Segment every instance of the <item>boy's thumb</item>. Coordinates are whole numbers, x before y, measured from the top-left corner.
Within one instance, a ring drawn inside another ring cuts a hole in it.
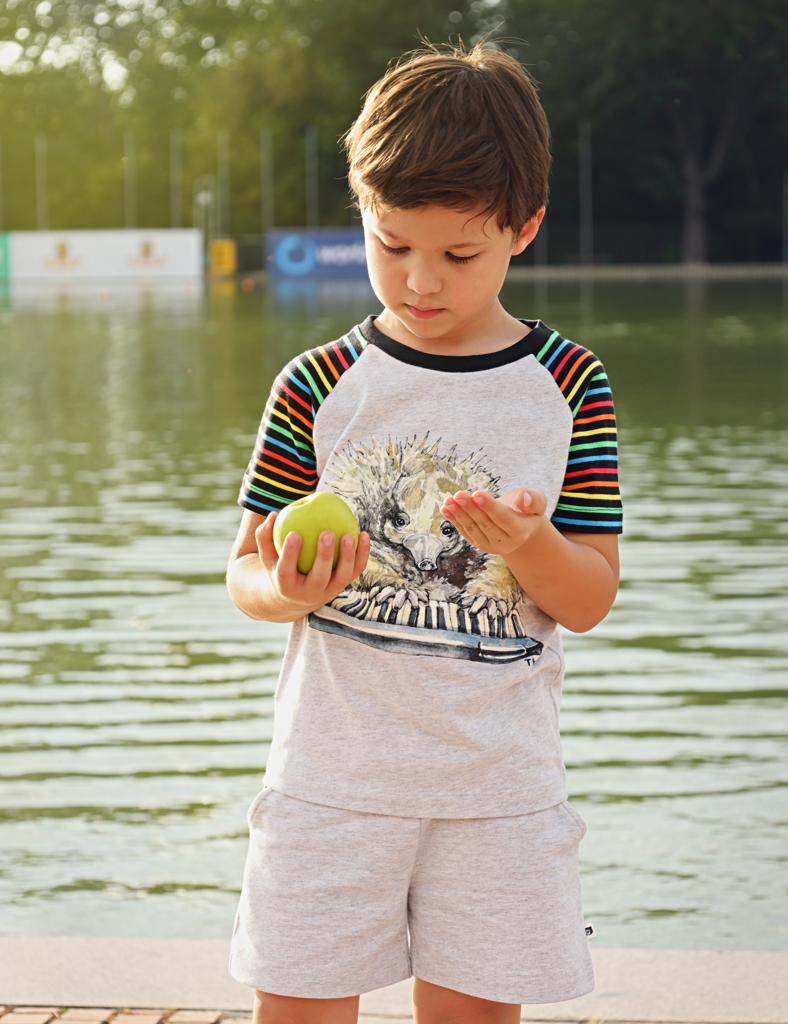
[[[523,488],[519,497],[519,504],[522,511],[527,514],[536,515],[542,515],[546,509],[546,496],[539,488]]]
[[[276,513],[269,513],[260,525],[255,529],[254,534],[256,545],[261,555],[265,548],[273,543],[272,535],[269,537],[266,536],[267,530],[272,527],[272,521],[276,519]]]

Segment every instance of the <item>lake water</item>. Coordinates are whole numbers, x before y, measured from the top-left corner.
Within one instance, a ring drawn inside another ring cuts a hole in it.
[[[373,297],[350,290],[268,296],[221,282],[208,292],[15,295],[0,310],[0,926],[1,933],[226,937],[230,931],[245,853],[247,806],[259,788],[272,730],[272,698],[287,628],[250,622],[231,606],[222,584],[223,569],[240,514],[234,502],[272,377],[291,354],[334,337],[379,307]],[[590,826],[581,850],[586,913],[606,946],[779,950],[788,948],[788,301],[780,283],[696,283],[507,285],[504,301],[516,316],[536,316],[600,354],[611,376],[619,414],[626,516],[621,593],[609,618],[588,636],[566,635],[568,669],[562,717],[570,794]]]

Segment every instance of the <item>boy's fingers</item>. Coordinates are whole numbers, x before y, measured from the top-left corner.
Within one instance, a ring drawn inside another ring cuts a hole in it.
[[[368,533],[362,532],[359,536],[358,543],[355,553],[352,571],[351,582],[357,578],[366,567],[370,556],[370,538]]]
[[[292,593],[297,584],[298,577],[297,560],[302,544],[302,539],[299,534],[294,532],[287,535],[284,542],[282,552],[276,565],[276,573],[279,579],[280,588],[283,592]]]
[[[504,514],[498,515],[498,503],[486,492],[477,492],[472,496],[461,496],[458,504],[460,511],[458,517],[467,529],[477,530],[489,538],[491,533],[497,534],[503,529],[508,535],[507,524],[513,525],[512,512],[508,520]]]
[[[477,513],[463,511],[452,517],[452,521],[466,539],[475,545],[480,547],[499,544],[508,538],[508,534],[503,531],[485,515],[477,511]]]
[[[453,524],[462,529],[468,524],[473,525],[469,515],[464,508],[452,499],[448,498],[443,504],[441,511]]]
[[[462,491],[445,499],[441,511],[468,541],[482,549],[494,549],[501,547],[507,551],[514,544],[519,544],[532,528],[533,517],[544,513],[546,506],[546,495],[537,488],[518,488],[497,499],[485,491],[477,491],[472,495]]]
[[[542,516],[546,510],[547,502],[545,493],[537,488],[519,488],[496,500],[485,492],[476,492],[473,496],[473,503],[485,513],[494,525],[503,530],[510,536],[515,536],[522,532],[522,516]],[[476,516],[476,522],[481,521]]]
[[[356,546],[355,539],[351,534],[346,534],[341,537],[339,552],[339,559],[333,575],[333,582],[337,585],[343,587],[349,583],[353,577],[353,573],[356,551]]]
[[[475,521],[480,524],[487,522],[489,528],[496,528],[503,531],[508,536],[516,535],[520,530],[519,517],[513,509],[502,502],[494,500],[488,495],[482,495],[481,500],[474,494],[474,505],[478,511],[474,517]]]
[[[321,592],[327,587],[333,571],[333,558],[335,546],[335,536],[332,531],[326,530],[321,532],[318,540],[316,557],[309,575],[310,585]]]
[[[333,596],[342,591],[356,579],[365,568],[368,560],[370,543],[368,534],[363,533],[359,535],[358,541],[350,534],[343,535],[340,544],[340,557],[329,584],[329,591]]]
[[[441,511],[466,539],[473,542],[473,535],[478,535],[477,527],[472,518],[463,510],[461,506],[454,504],[445,503]]]
[[[454,513],[454,522],[462,529],[466,531],[475,532],[479,531],[481,527],[471,512],[464,509],[460,509]]]

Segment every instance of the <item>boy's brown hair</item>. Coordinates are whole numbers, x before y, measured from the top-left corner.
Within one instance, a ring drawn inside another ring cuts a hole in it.
[[[529,74],[514,58],[495,48],[431,47],[413,52],[388,70],[367,94],[363,109],[344,140],[350,163],[349,181],[361,207],[381,205],[402,210],[430,204],[468,210],[482,204],[486,215],[495,217],[500,228],[517,231],[546,205],[551,157],[548,123]]]

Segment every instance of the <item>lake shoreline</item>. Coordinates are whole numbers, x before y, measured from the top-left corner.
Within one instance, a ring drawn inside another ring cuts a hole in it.
[[[507,283],[525,283],[533,281],[572,281],[583,280],[606,281],[628,281],[745,280],[765,280],[788,279],[788,262],[778,263],[754,263],[732,264],[713,263],[683,264],[612,264],[564,265],[550,264],[540,265],[514,264],[509,267],[506,277]]]

